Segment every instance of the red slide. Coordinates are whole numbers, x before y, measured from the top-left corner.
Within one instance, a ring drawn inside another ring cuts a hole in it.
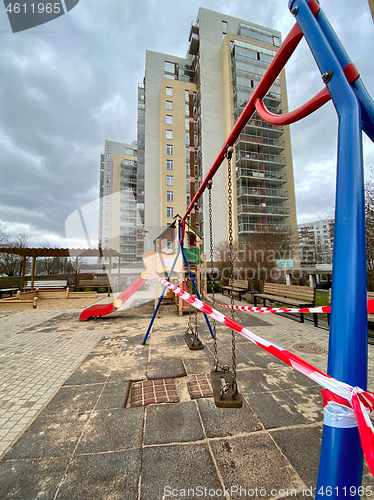
[[[83,311],[80,316],[80,321],[86,321],[92,317],[99,317],[107,315],[115,311],[124,303],[145,283],[147,279],[142,277],[141,274],[128,288],[121,293],[113,303],[105,304],[99,304],[91,306]]]

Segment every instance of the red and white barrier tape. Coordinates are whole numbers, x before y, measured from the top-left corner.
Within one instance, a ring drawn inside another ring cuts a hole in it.
[[[347,406],[353,409],[356,416],[363,451],[370,471],[374,476],[374,429],[366,411],[367,407],[371,412],[374,408],[374,397],[366,391],[337,380],[290,352],[279,347],[258,336],[252,332],[191,295],[157,275],[152,273],[155,278],[181,298],[217,321],[234,330],[257,345],[294,368],[333,393],[332,399],[336,401],[335,394],[339,399],[338,404],[344,402],[343,406]]]
[[[300,308],[272,307],[263,307],[241,306],[233,306],[216,302],[215,303],[216,305],[227,308],[231,309],[232,307],[236,310],[248,312],[259,313],[331,313],[331,306],[322,306],[310,308]],[[368,300],[368,313],[374,313],[374,300]],[[214,303],[212,299],[206,295],[205,291],[204,294],[205,298],[211,302]]]

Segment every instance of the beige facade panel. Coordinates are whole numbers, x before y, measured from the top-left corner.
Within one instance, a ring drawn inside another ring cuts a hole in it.
[[[172,222],[172,217],[177,214],[184,215],[186,209],[187,201],[186,148],[189,148],[186,144],[186,117],[185,107],[187,103],[185,97],[185,92],[192,92],[196,91],[196,85],[187,82],[162,78],[161,82],[160,97],[160,169],[161,173],[160,180],[160,218],[161,224],[164,228]],[[167,196],[167,192],[172,193],[173,201],[168,201]],[[166,94],[166,88],[172,88],[172,96]],[[166,123],[166,116],[171,116],[173,123]],[[168,207],[173,209],[172,215],[167,216],[167,211]],[[167,154],[167,146],[172,146],[172,154]],[[173,185],[168,185],[167,181],[168,177],[172,177]],[[172,131],[172,139],[167,138],[167,131]],[[167,168],[168,162],[172,162],[173,167],[172,170]],[[167,109],[167,102],[172,104],[172,109]]]

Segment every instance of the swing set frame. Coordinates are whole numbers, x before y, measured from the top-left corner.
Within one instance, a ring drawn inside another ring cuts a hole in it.
[[[358,72],[316,0],[289,0],[288,6],[297,21],[277,52],[240,116],[182,218],[179,227],[179,243],[176,260],[182,251],[186,220],[225,159],[227,149],[234,146],[241,132],[255,111],[268,123],[279,125],[291,124],[311,114],[331,99],[338,115],[338,142],[335,222],[330,333],[329,337],[328,374],[341,381],[367,390],[367,299],[364,174],[362,144],[362,131],[374,142],[374,104],[363,83]],[[316,498],[323,498],[328,487],[332,498],[339,498],[349,487],[355,487],[356,495],[351,498],[359,498],[358,491],[362,481],[363,455],[357,427],[343,427],[333,426],[324,419],[320,464],[316,494]],[[325,88],[298,109],[283,115],[274,115],[266,109],[263,99],[304,36],[320,71]],[[153,317],[145,338],[145,342],[153,322]],[[207,323],[212,333],[208,318]]]

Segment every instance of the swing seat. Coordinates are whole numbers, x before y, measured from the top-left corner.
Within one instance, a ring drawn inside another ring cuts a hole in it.
[[[185,341],[190,350],[200,350],[204,349],[204,345],[200,339],[193,333],[194,334],[185,333],[184,336]]]
[[[215,406],[223,408],[238,408],[242,407],[243,402],[242,397],[238,392],[236,400],[233,397],[233,392],[231,384],[232,380],[232,374],[228,372],[219,371],[211,370],[211,376],[213,391],[213,395],[215,402]],[[230,384],[228,391],[223,394],[223,397],[221,397],[221,388],[226,384]],[[224,382],[220,380],[224,378]]]

